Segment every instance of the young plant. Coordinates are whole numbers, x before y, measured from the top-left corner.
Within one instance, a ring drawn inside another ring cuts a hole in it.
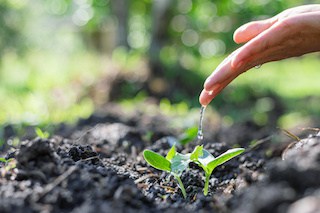
[[[224,163],[242,153],[245,149],[241,148],[239,148],[231,149],[227,151],[215,158],[212,154],[210,154],[207,150],[203,149],[203,148],[202,144],[201,146],[197,146],[193,152],[190,157],[190,160],[197,164],[204,170],[205,174],[205,180],[204,193],[205,197],[208,194],[209,182],[210,177],[214,169],[218,166]]]
[[[194,140],[197,136],[198,132],[198,127],[196,126],[189,128],[184,131],[178,138],[180,144],[185,145],[189,143]]]
[[[7,159],[4,158],[0,158],[0,162],[7,163]]]
[[[16,164],[17,164],[16,160],[13,158],[5,159],[7,158],[0,158],[0,162],[4,163],[4,167],[1,167],[0,169],[0,173],[3,178],[7,172],[15,168],[16,168]]]
[[[6,166],[11,162],[14,161],[14,158],[10,158],[8,159],[1,157],[0,160],[0,162],[4,163]]]
[[[186,193],[185,188],[180,178],[181,175],[183,171],[187,168],[190,161],[190,154],[184,155],[177,152],[176,151],[175,146],[174,144],[165,157],[157,153],[150,150],[144,150],[143,154],[144,158],[146,161],[148,163],[153,167],[157,169],[171,173],[177,181],[179,187],[183,195],[185,199],[186,197]]]
[[[145,150],[143,153],[145,160],[152,166],[157,169],[171,173],[176,179],[185,199],[186,197],[186,192],[183,184],[180,178],[182,172],[188,168],[190,162],[193,162],[197,164],[203,169],[205,173],[205,178],[204,193],[205,197],[208,193],[209,183],[210,177],[214,169],[218,166],[224,163],[242,153],[246,149],[240,148],[231,149],[216,157],[216,158],[206,150],[203,149],[203,145],[199,146],[196,146],[193,152],[186,154],[177,153],[174,145],[167,154],[166,157],[164,157],[150,150]]]
[[[36,127],[35,130],[36,135],[42,139],[48,139],[50,135],[47,131],[44,131],[38,127]]]

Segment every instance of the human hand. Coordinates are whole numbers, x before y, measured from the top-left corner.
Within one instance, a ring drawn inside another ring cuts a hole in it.
[[[239,75],[253,67],[259,65],[272,61],[276,61],[313,52],[320,51],[320,4],[316,5],[309,5],[297,7],[286,10],[279,14],[269,19],[251,22],[242,26],[235,31],[233,40],[237,43],[246,43],[227,57],[206,80],[204,84],[204,88],[200,95],[199,100],[201,104],[205,106],[209,104],[215,96],[221,92],[227,85]]]

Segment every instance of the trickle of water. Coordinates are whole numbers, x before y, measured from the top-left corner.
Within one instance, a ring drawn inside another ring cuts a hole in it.
[[[256,65],[255,68],[258,69],[263,65],[260,64],[258,65]]]
[[[199,141],[203,140],[203,123],[204,113],[206,108],[205,106],[201,106],[200,113],[200,117],[198,131],[197,136],[198,140],[201,140]]]

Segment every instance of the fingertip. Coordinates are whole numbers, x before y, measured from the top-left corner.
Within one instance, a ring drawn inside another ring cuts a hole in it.
[[[208,104],[206,100],[205,91],[206,90],[202,90],[202,91],[199,97],[199,103],[203,106],[207,106]]]
[[[202,106],[206,106],[211,102],[214,97],[212,92],[207,91],[204,89],[203,89],[199,97],[199,101]]]
[[[250,22],[241,26],[237,29],[236,30],[233,34],[233,40],[238,44],[244,43],[248,41],[252,38],[253,35],[251,34],[254,34],[252,29],[252,25],[254,25],[254,22]]]
[[[234,32],[233,37],[233,39],[235,43],[239,44],[243,42],[243,40],[241,36],[243,32],[243,26],[239,28]]]
[[[200,98],[199,97],[199,101],[200,105],[206,107],[209,103],[209,102],[204,100]]]
[[[236,31],[233,35],[233,39],[236,44],[241,44],[242,43],[241,40],[240,40],[238,35]]]
[[[273,25],[277,20],[276,18],[271,18],[269,19],[263,20],[250,22],[239,27],[234,33],[233,38],[236,43],[243,43],[247,42],[255,37]]]

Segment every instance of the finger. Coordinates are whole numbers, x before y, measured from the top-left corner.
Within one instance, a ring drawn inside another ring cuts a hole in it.
[[[234,80],[235,76],[230,76],[229,78],[223,79],[225,80],[220,83],[222,84],[216,84],[213,89],[214,90],[208,91],[204,89],[203,90],[200,95],[199,100],[200,104],[204,106],[208,105],[227,85],[233,80]]]
[[[305,5],[288,9],[269,19],[258,21],[254,21],[241,26],[234,32],[234,36],[233,37],[235,42],[238,43],[243,43],[247,42],[269,28],[278,21],[291,16],[295,16],[295,15],[307,13],[320,11],[320,5],[318,4],[311,4],[309,5]]]
[[[207,90],[203,89],[199,97],[199,101],[202,106],[207,106],[217,95],[222,90],[218,88],[220,87],[218,85],[214,90],[210,91],[205,91]]]
[[[318,4],[310,4],[308,5],[304,5],[287,9],[288,10],[285,10],[279,14],[277,15],[278,19],[281,19],[292,16],[305,13],[314,12],[320,11],[320,5]]]
[[[240,48],[239,47],[240,51],[237,52],[232,59],[231,63],[231,67],[238,69],[245,64],[258,65],[255,61],[259,61],[262,63],[266,63],[263,61],[263,57],[268,57],[267,52],[270,52],[270,49],[275,49],[275,51],[278,49],[282,49],[283,47],[282,35],[286,33],[286,28],[278,24],[274,24],[273,26],[261,33],[253,39]]]
[[[206,80],[204,84],[204,89],[207,91],[213,91],[216,86],[217,85],[221,83],[231,76],[232,74],[230,67],[230,65],[226,66],[223,66],[223,68],[216,69]]]
[[[206,80],[204,84],[204,89],[208,91],[212,91],[214,86],[224,81],[228,78],[233,75],[236,75],[233,67],[231,67],[231,61],[234,56],[235,55],[236,55],[239,50],[239,49],[230,54],[229,56],[222,61],[214,71]]]
[[[257,21],[251,22],[240,27],[234,32],[233,38],[236,43],[243,43],[247,42],[258,35],[262,32],[271,27],[277,20],[276,18],[273,18],[264,20],[260,21]]]

